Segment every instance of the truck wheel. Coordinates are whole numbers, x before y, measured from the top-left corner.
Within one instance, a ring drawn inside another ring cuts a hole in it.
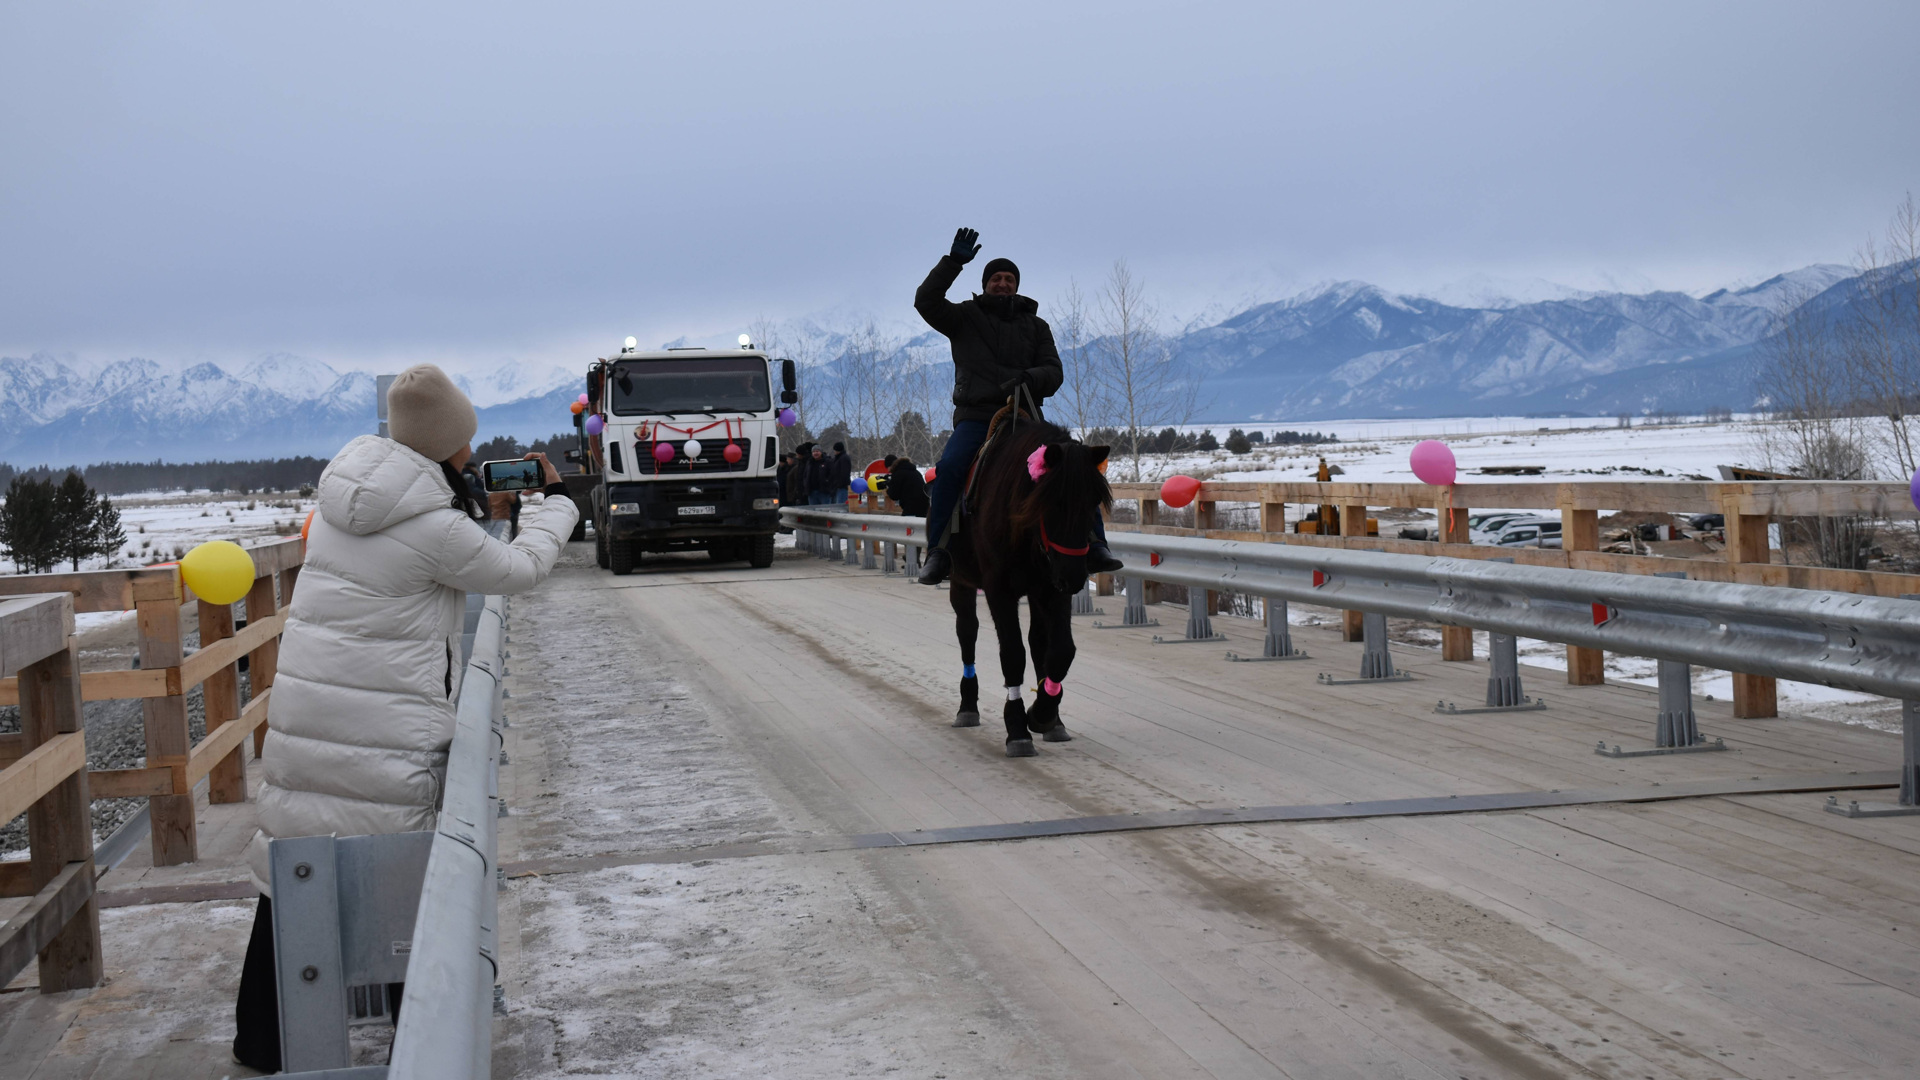
[[[638,550],[634,540],[617,540],[609,542],[609,568],[615,576],[625,576],[632,572],[639,560]]]
[[[587,525],[584,517],[577,520],[573,530],[569,537],[569,542],[579,542],[585,539]]]
[[[610,565],[609,542],[606,529],[596,526],[595,531],[596,563],[601,569],[608,569]]]
[[[771,565],[774,555],[774,537],[771,533],[753,537],[749,542],[748,558],[751,568],[766,568]]]

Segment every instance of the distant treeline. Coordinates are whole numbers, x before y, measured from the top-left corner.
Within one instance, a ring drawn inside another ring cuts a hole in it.
[[[270,460],[175,464],[156,461],[149,463],[119,462],[100,463],[80,468],[41,466],[22,468],[0,462],[0,489],[5,487],[17,476],[58,481],[71,471],[80,474],[94,491],[108,495],[121,495],[138,492],[208,490],[218,492],[294,491],[316,484],[327,460],[305,456]]]

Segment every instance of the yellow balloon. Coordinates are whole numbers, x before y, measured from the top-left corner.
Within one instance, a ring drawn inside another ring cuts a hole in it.
[[[256,579],[255,566],[249,554],[240,546],[229,541],[209,541],[196,546],[179,562],[182,580],[200,599],[216,604],[229,604],[244,598]]]

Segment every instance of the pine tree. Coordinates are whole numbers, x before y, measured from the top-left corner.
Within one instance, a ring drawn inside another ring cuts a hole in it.
[[[0,505],[0,544],[19,572],[42,573],[50,571],[62,557],[55,510],[55,486],[50,479],[37,480],[24,475],[16,475],[8,486],[4,505]]]
[[[53,531],[57,548],[54,561],[67,560],[73,570],[79,570],[83,560],[96,556],[116,553],[125,539],[118,512],[107,498],[95,492],[77,472],[69,472],[53,493],[52,505],[54,526]]]

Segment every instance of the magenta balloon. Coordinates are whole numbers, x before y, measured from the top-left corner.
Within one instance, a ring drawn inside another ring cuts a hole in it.
[[[792,427],[797,421],[797,416],[793,409],[789,408],[781,409],[777,416],[778,423],[782,427]]]
[[[578,403],[582,405],[590,405],[590,400],[587,394],[584,393],[579,395],[577,399]]]
[[[592,414],[585,419],[585,430],[587,435],[594,436],[601,434],[605,426],[603,418],[598,414]]]
[[[672,461],[675,455],[674,447],[670,444],[665,442],[656,442],[652,451],[652,455],[657,462],[664,464]]]
[[[1450,485],[1454,483],[1457,475],[1457,465],[1452,451],[1443,443],[1436,440],[1426,440],[1417,444],[1411,451],[1410,463],[1415,476],[1425,483],[1435,485]]]

